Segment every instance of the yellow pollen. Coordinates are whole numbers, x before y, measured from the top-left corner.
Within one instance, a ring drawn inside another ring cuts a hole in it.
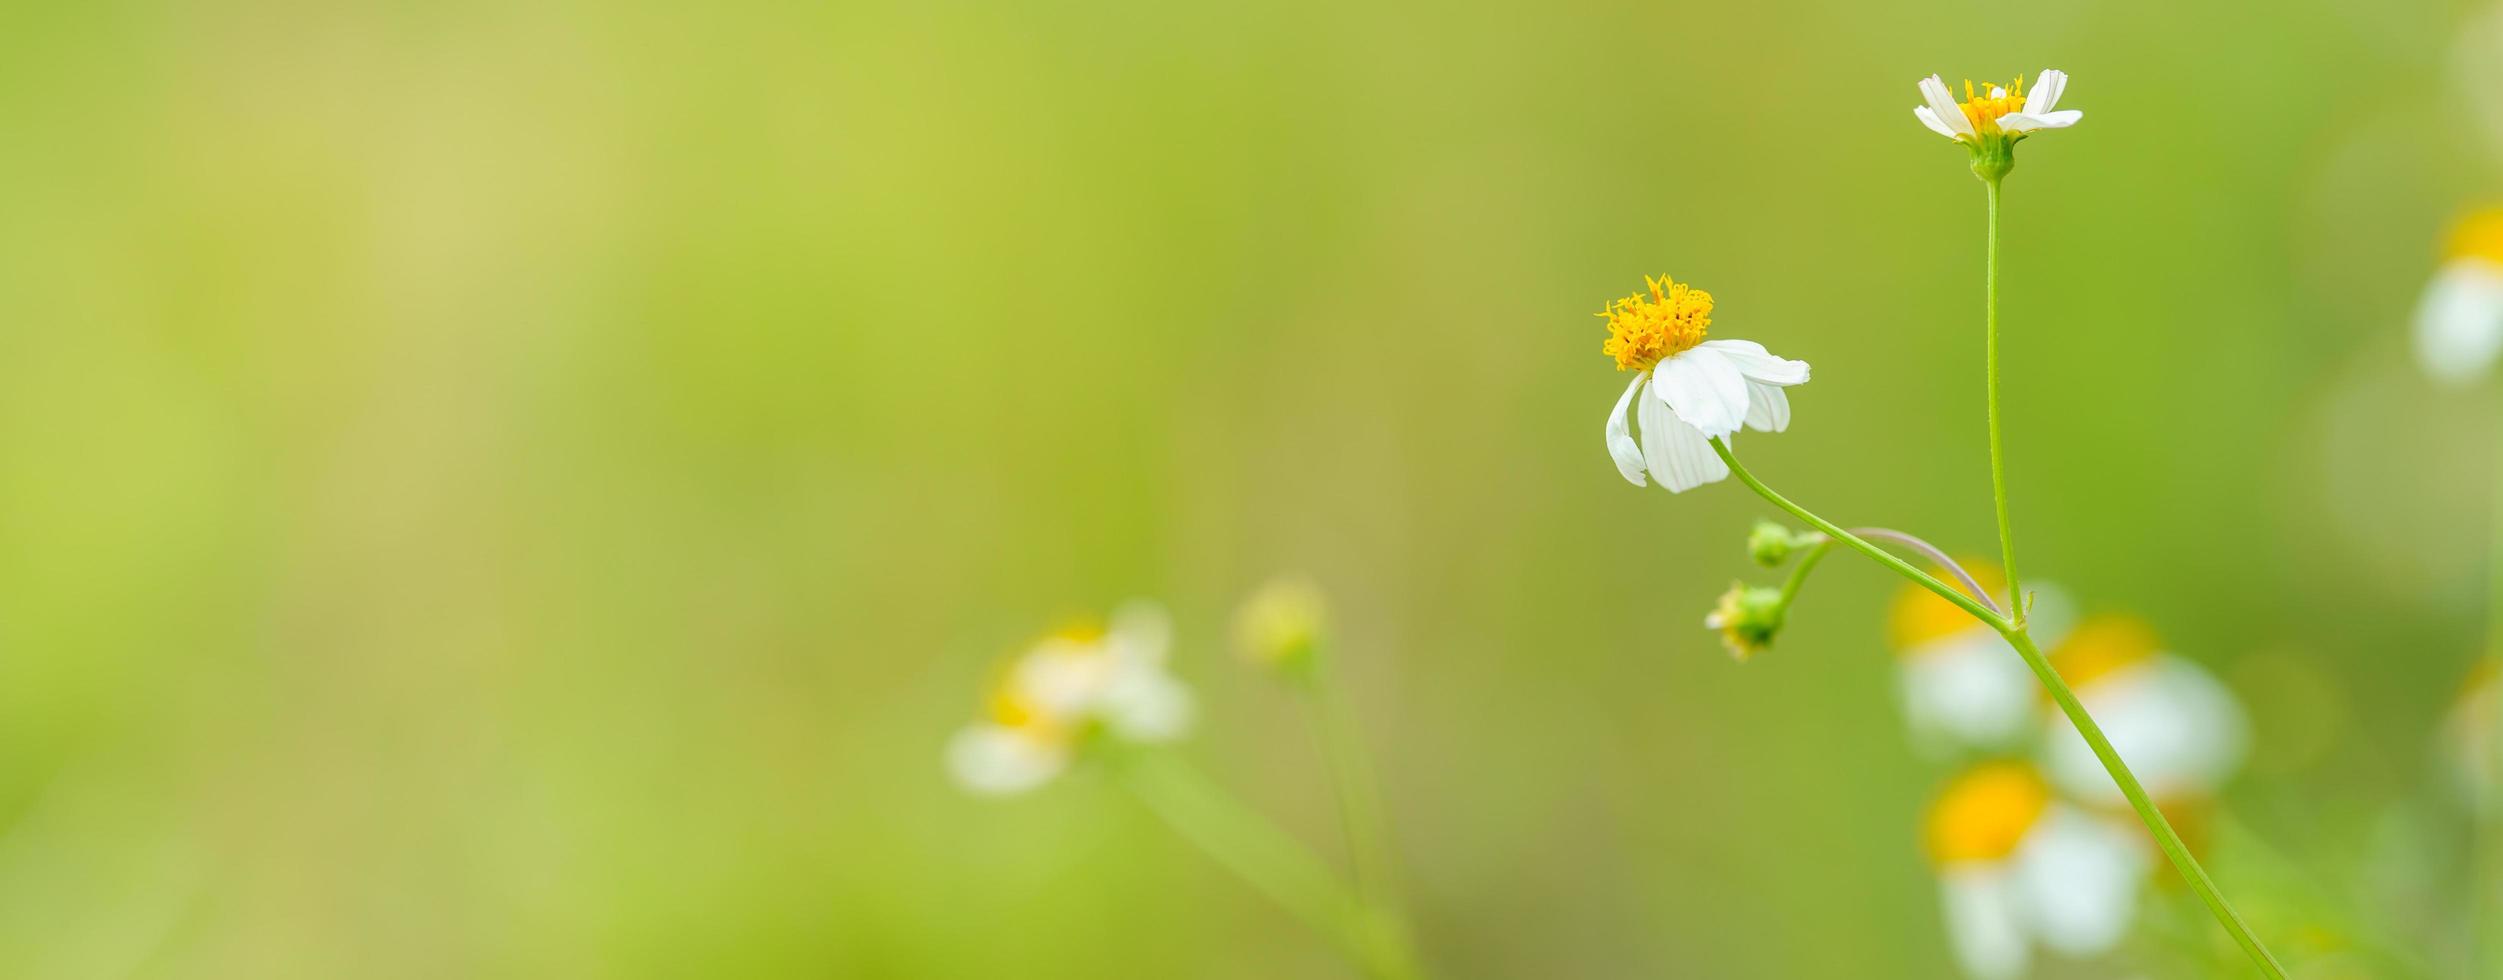
[[[2503,209],[2490,208],[2466,216],[2454,228],[2446,244],[2444,259],[2472,258],[2503,266]]]
[[[1994,96],[1994,86],[1986,83],[1978,85],[1969,79],[1964,82],[1965,99],[1959,107],[1977,133],[1987,135],[1999,133],[1997,122],[2003,116],[2024,110],[2027,99],[2023,92],[2024,79],[2020,75]]]
[[[1930,807],[1925,823],[1926,846],[1933,861],[1941,866],[1967,862],[2003,860],[2014,853],[2051,803],[2047,782],[2030,767],[2010,761],[1980,765],[1955,779]]]
[[[1616,361],[1619,370],[1643,370],[1701,343],[1705,338],[1714,301],[1711,294],[1665,277],[1645,277],[1648,295],[1637,293],[1615,301],[1597,315],[1606,320],[1609,334],[1602,351]]]
[[[2159,650],[2159,640],[2150,626],[2132,617],[2106,614],[2090,617],[2078,624],[2050,654],[2051,662],[2060,675],[2074,688],[2082,689],[2129,668],[2152,660]]]
[[[1901,658],[1920,654],[1930,642],[1985,627],[1967,611],[1918,586],[1905,585],[1889,608],[1887,629],[1890,648]],[[2004,582],[1995,566],[1977,559],[1959,559],[1959,563],[1986,589],[1995,595],[2004,589]],[[1943,571],[1938,577],[1969,593]]]

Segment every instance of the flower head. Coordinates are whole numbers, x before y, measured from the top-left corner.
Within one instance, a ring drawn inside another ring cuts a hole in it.
[[[1719,631],[1723,644],[1736,659],[1743,662],[1769,647],[1786,619],[1786,601],[1781,589],[1748,586],[1742,582],[1733,584],[1718,600],[1715,609],[1704,619],[1706,628]]]
[[[1597,315],[1606,320],[1609,334],[1602,351],[1622,370],[1638,372],[1615,405],[1605,427],[1606,445],[1622,476],[1639,487],[1646,484],[1646,474],[1674,493],[1728,477],[1728,468],[1711,446],[1710,439],[1728,439],[1743,426],[1768,432],[1786,429],[1790,414],[1785,387],[1806,383],[1810,367],[1804,362],[1776,357],[1751,340],[1705,340],[1714,303],[1710,294],[1665,277],[1645,279],[1646,291],[1616,300]]]
[[[2489,209],[2469,215],[2455,226],[2443,254],[2443,261],[2421,297],[2415,319],[2415,346],[2422,368],[2439,381],[2455,384],[2466,383],[2484,374],[2503,350],[2503,209]]]
[[[2043,775],[2021,763],[2002,761],[1978,765],[1952,780],[1929,809],[1922,832],[1939,884],[1952,947],[1968,975],[1985,980],[2004,980],[2024,974],[2038,945],[2072,956],[2089,956],[2113,947],[2125,933],[2153,863],[2140,834],[2133,828],[2060,801]]]
[[[1961,101],[1937,74],[1924,79],[1918,85],[1925,104],[1914,107],[1915,116],[1930,130],[1965,145],[1971,153],[1975,172],[1986,180],[1995,181],[2013,167],[2012,146],[2035,131],[2071,127],[2083,117],[2080,110],[2058,110],[2054,108],[2064,92],[2068,76],[2055,69],[2044,69],[2030,94],[2021,75],[2004,86],[1964,81]]]
[[[1057,776],[1090,739],[1100,734],[1142,743],[1178,738],[1188,727],[1193,709],[1189,692],[1164,669],[1171,628],[1161,608],[1135,601],[1117,612],[1108,628],[1086,625],[1056,631],[1003,665],[986,697],[983,717],[959,730],[946,746],[946,761],[951,774],[968,792],[1004,796],[1034,788]]]
[[[1269,582],[1242,604],[1235,618],[1236,646],[1247,659],[1262,665],[1286,669],[1299,669],[1308,664],[1318,651],[1327,627],[1327,604],[1318,589],[1306,580],[1289,578]]]

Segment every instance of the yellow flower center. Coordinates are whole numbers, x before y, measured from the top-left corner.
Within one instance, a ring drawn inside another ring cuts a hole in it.
[[[2444,259],[2472,258],[2503,266],[2503,209],[2486,209],[2463,218],[2454,228],[2444,251]]]
[[[1931,806],[1925,824],[1926,843],[1933,861],[1941,865],[1980,861],[1998,861],[2012,855],[2047,809],[2051,798],[2048,785],[2032,768],[2014,762],[1996,762],[1976,767],[1954,780]]]
[[[2002,89],[1986,83],[1979,85],[1970,80],[1964,81],[1965,99],[1959,107],[1978,134],[1990,135],[1999,133],[1997,122],[2003,116],[2024,110],[2027,99],[2023,92],[2024,78],[2019,76]]]
[[[1643,370],[1701,343],[1705,338],[1714,301],[1711,294],[1665,277],[1644,277],[1649,294],[1636,293],[1616,301],[1596,315],[1606,319],[1609,334],[1602,351],[1616,361],[1619,370]]]
[[[1928,643],[1986,627],[1962,608],[1918,586],[1906,585],[1897,595],[1889,610],[1887,628],[1890,647],[1900,656],[1909,657],[1926,651]],[[1958,559],[1984,588],[1996,593],[2004,589],[2004,583],[1995,566],[1977,559]],[[1940,577],[1963,591],[1970,593],[1942,572]]]
[[[2050,658],[2055,669],[2072,687],[2082,689],[2129,668],[2152,660],[2159,650],[2159,641],[2151,627],[2132,617],[2108,614],[2090,617],[2076,626],[2051,653]]]

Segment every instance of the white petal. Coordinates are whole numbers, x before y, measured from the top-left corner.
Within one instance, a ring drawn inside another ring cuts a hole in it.
[[[963,789],[979,795],[998,796],[1023,792],[1047,782],[1065,768],[1067,759],[1065,746],[1018,729],[988,723],[967,726],[951,738],[945,752],[946,765],[952,777]]]
[[[1934,74],[1919,82],[1920,90],[1933,115],[1951,129],[1958,138],[1975,135],[1975,131],[1942,80]]]
[[[1642,447],[1652,478],[1672,492],[1679,492],[1722,479],[1728,475],[1727,466],[1712,449],[1703,433],[1678,419],[1662,400],[1655,395],[1637,399]]]
[[[1627,387],[1616,403],[1609,417],[1605,431],[1606,444],[1611,457],[1623,477],[1637,487],[1645,486],[1647,481],[1644,475],[1645,463],[1641,448],[1631,435],[1629,413],[1632,400],[1648,379],[1646,374],[1638,374]]]
[[[1998,124],[2003,130],[2013,133],[2021,133],[2044,129],[2066,128],[2073,125],[2082,118],[2082,110],[2061,110],[2045,113],[2020,112],[2008,114],[1999,118]]]
[[[2013,746],[2033,730],[2040,716],[2034,679],[2016,651],[1994,632],[1977,625],[1970,629],[1923,644],[1901,655],[1899,679],[1907,724],[1923,747],[1943,755],[1970,749],[1995,750]]]
[[[1165,662],[1171,644],[1172,628],[1170,616],[1161,606],[1147,600],[1130,600],[1114,611],[1106,637],[1116,659],[1126,668],[1142,665],[1151,667],[1160,666]]]
[[[2442,382],[2456,384],[2473,380],[2486,372],[2503,348],[2503,267],[2472,259],[2451,262],[2441,269],[2427,287],[2417,309],[2415,324],[2416,354],[2427,373]]]
[[[1979,980],[2010,980],[2023,974],[2029,965],[2030,953],[2012,883],[1999,865],[1978,864],[1947,867],[1941,871],[1942,910],[1951,946],[1966,974]]]
[[[1957,133],[1938,120],[1938,116],[1926,105],[1914,107],[1914,111],[1917,118],[1930,130],[1951,139],[1957,138]]]
[[[2032,932],[2045,946],[2073,957],[2093,956],[2114,948],[2127,932],[2153,862],[2140,830],[2097,818],[2073,807],[2056,804],[2021,846],[2015,858],[2015,879]]]
[[[2058,100],[2064,93],[2068,75],[2059,70],[2046,68],[2038,76],[2034,90],[2027,95],[2026,112],[2038,115],[2048,113],[2054,109]]]
[[[1745,421],[1746,425],[1759,431],[1778,432],[1786,430],[1790,420],[1790,409],[1786,393],[1781,387],[1750,380],[1748,384],[1749,406]]]
[[[1697,346],[1660,362],[1654,369],[1652,392],[1675,412],[1678,418],[1709,436],[1728,435],[1741,427],[1748,407],[1745,378],[1734,363],[1718,351]]]
[[[1699,345],[1697,349],[1711,349],[1723,355],[1749,380],[1774,385],[1789,386],[1806,383],[1810,377],[1810,367],[1807,362],[1774,356],[1759,343],[1752,341],[1731,339],[1707,341]]]
[[[1115,734],[1136,741],[1164,741],[1177,738],[1186,733],[1195,717],[1195,705],[1188,689],[1176,679],[1161,671],[1143,671],[1124,675],[1107,689],[1100,709],[1106,724]]]
[[[2077,691],[2081,701],[2146,788],[2159,801],[2211,794],[2240,765],[2248,738],[2246,717],[2232,694],[2202,668],[2178,656],[2160,654],[2153,660],[2096,679]],[[2043,757],[2045,773],[2064,791],[2080,799],[2115,807],[2127,802],[2097,758],[2063,716],[2054,713],[2046,723]]]
[[[1007,678],[1010,691],[1019,701],[1058,721],[1073,722],[1091,711],[1119,667],[1110,651],[1100,644],[1056,638],[1047,640],[1018,659]]]

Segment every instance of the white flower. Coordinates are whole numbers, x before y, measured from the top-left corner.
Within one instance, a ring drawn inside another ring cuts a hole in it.
[[[1613,303],[1598,315],[1608,320],[1609,337],[1602,349],[1624,370],[1639,371],[1614,406],[1605,427],[1606,446],[1622,476],[1637,486],[1646,485],[1645,473],[1674,493],[1728,477],[1728,467],[1710,445],[1710,439],[1729,440],[1742,426],[1775,433],[1787,428],[1791,411],[1784,388],[1808,381],[1808,363],[1776,357],[1755,341],[1704,340],[1713,304],[1711,294],[1665,278],[1646,278],[1648,296],[1636,293]]]
[[[2052,651],[2052,661],[2133,772],[2158,802],[2210,798],[2240,765],[2248,740],[2247,722],[2238,701],[2218,680],[2190,660],[2162,652],[2151,630],[2132,618],[2108,615],[2088,618]],[[2053,712],[2044,720],[2043,768],[2062,791],[2084,801],[2114,808],[2127,801],[2088,745],[2064,716]]]
[[[2142,837],[2134,828],[2057,801],[2042,776],[2022,764],[2001,762],[1979,766],[1953,780],[1932,807],[1923,830],[1940,885],[1943,915],[1952,947],[1965,973],[1980,980],[2009,980],[2027,971],[2037,946],[2078,958],[2110,950],[2125,934],[2135,914],[2139,892],[2154,864]]]
[[[1898,682],[1905,718],[1916,745],[1935,757],[1973,750],[2006,750],[2034,734],[2042,714],[2042,696],[2038,682],[2015,649],[2000,635],[1961,608],[1915,585],[1902,588],[1889,611],[1888,642],[1898,661]],[[2065,593],[2056,586],[2036,583],[2029,627],[2035,637],[2054,643],[2067,631],[2073,608]],[[1986,562],[1962,562],[1988,589],[2004,590],[1998,571]]]
[[[2503,347],[2503,210],[2489,210],[2466,217],[2453,232],[2442,263],[2427,286],[2415,313],[2415,351],[2424,370],[2439,381],[2455,384],[2470,382],[2486,373]]]
[[[963,788],[982,795],[1006,795],[1037,787],[1064,771],[1085,738],[1097,731],[1129,741],[1152,742],[1177,738],[1187,730],[1194,711],[1188,690],[1164,668],[1170,641],[1170,620],[1154,605],[1134,601],[1117,612],[1107,630],[1077,629],[1049,636],[1008,664],[990,695],[988,717],[963,727],[950,741],[945,752],[948,770]]]
[[[2026,93],[2021,76],[2005,87],[1964,82],[1964,100],[1959,102],[1938,75],[1929,76],[1917,84],[1926,104],[1914,107],[1915,116],[1930,130],[1958,142],[1975,145],[1999,139],[2015,140],[2037,130],[2067,128],[2083,118],[2080,110],[2055,110],[2055,106],[2065,90],[2067,75],[2055,69],[2044,69],[2032,93]]]
[[[2497,803],[2498,767],[2497,742],[2498,707],[2503,705],[2503,677],[2498,677],[2491,660],[2481,660],[2458,696],[2442,725],[2440,751],[2454,788],[2473,812],[2488,813]]]

